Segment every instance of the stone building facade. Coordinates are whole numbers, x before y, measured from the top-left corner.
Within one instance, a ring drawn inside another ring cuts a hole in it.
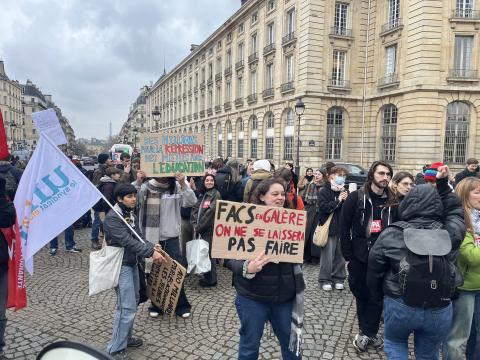
[[[145,95],[148,87],[144,87],[135,101],[130,107],[128,116],[127,120],[123,125],[119,134],[119,141],[135,146],[137,142],[140,133],[142,133],[148,130],[154,130],[152,129],[147,129],[147,110],[146,99]]]
[[[456,169],[463,167],[467,157],[480,156],[480,133],[477,129],[480,95],[478,70],[480,59],[480,0],[249,0],[199,46],[192,46],[192,52],[179,64],[147,90],[147,126],[151,131],[196,132],[204,134],[208,157],[269,158],[278,164],[296,159],[297,131],[300,139],[299,153],[300,165],[316,167],[328,160],[352,162],[367,166],[376,159],[388,160],[397,169],[417,171],[427,162],[444,161]],[[305,105],[305,114],[299,118],[294,113],[295,103],[300,97]]]

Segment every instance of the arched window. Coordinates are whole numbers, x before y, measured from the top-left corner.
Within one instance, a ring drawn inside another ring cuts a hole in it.
[[[252,115],[250,118],[251,141],[250,146],[250,156],[252,159],[256,159],[257,157],[258,141],[258,121],[255,115]]]
[[[232,126],[230,120],[228,120],[226,124],[227,134],[227,157],[232,157],[233,149],[233,141]]]
[[[341,159],[342,147],[343,136],[344,114],[344,110],[339,107],[333,107],[328,110],[327,115],[327,127],[326,146],[325,153],[326,159]]]
[[[222,132],[222,127],[220,123],[218,123],[217,126],[217,134],[218,138],[217,147],[217,156],[222,157],[222,151],[223,153],[222,146],[222,139],[223,141]]]
[[[293,160],[294,133],[294,122],[295,118],[294,115],[294,111],[289,107],[284,113],[285,118],[284,121],[284,152],[283,150],[284,156],[284,160]]]
[[[383,110],[382,119],[382,152],[381,157],[384,161],[395,162],[396,137],[397,123],[397,117],[398,111],[396,105],[389,104],[384,106]]]
[[[237,120],[236,126],[237,134],[237,157],[239,158],[243,158],[244,148],[244,135],[243,122],[241,118],[240,118],[238,119]]]
[[[466,102],[456,101],[448,104],[447,113],[445,137],[444,156],[444,162],[453,163],[465,163],[466,159],[468,137],[469,133],[470,107]]]
[[[265,146],[265,158],[268,159],[273,159],[274,153],[274,116],[273,112],[268,112],[265,116],[266,121]]]

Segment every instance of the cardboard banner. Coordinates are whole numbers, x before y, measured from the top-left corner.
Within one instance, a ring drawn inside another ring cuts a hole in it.
[[[140,137],[139,149],[141,156],[141,169],[145,172],[147,177],[171,177],[177,172],[181,173],[187,176],[203,176],[205,173],[204,155],[205,151],[203,135],[190,133],[186,134],[170,134],[148,133],[142,133]]]
[[[160,264],[153,264],[151,269],[150,276],[147,277],[147,294],[154,305],[160,309],[166,314],[173,316],[177,305],[182,285],[186,275],[186,269],[176,261],[163,251],[160,252],[165,259],[165,261]]]
[[[287,209],[280,207],[270,207],[252,204],[223,201],[217,201],[212,246],[212,257],[217,258],[246,260],[253,259],[263,252],[276,262],[303,263],[303,258],[307,213],[303,211]]]

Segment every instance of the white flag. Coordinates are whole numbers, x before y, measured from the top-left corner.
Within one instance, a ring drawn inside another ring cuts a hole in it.
[[[39,142],[23,174],[17,190],[14,202],[19,222],[25,266],[29,273],[33,275],[33,257],[42,247],[72,224],[88,211],[102,196],[97,189],[82,173],[57,147],[45,134],[41,134]]]

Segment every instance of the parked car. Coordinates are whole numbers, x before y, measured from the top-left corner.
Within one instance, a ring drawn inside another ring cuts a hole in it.
[[[356,183],[358,188],[359,187],[361,186],[366,182],[367,178],[367,171],[359,165],[350,163],[342,162],[334,162],[336,166],[338,166],[346,168],[348,172],[348,175],[346,179],[346,185],[348,188],[348,184],[352,183]],[[322,170],[326,169],[324,165],[322,165],[321,170]]]
[[[81,161],[82,161],[84,166],[91,166],[95,165],[95,161],[90,157],[88,156],[84,156],[86,157],[82,157]]]

